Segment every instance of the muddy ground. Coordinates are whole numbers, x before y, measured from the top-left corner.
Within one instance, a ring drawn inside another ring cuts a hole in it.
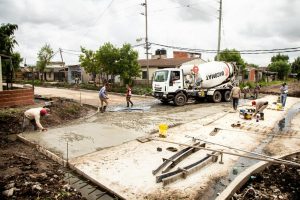
[[[37,199],[71,199],[75,200],[80,199],[84,199],[81,194],[69,186],[64,180],[64,171],[60,165],[40,153],[34,148],[30,147],[10,136],[1,138],[0,149],[0,199],[16,199],[20,200]]]
[[[79,104],[73,101],[67,99],[61,98],[52,98],[47,100],[41,99],[37,99],[35,105],[19,107],[11,108],[0,108],[0,135],[15,134],[22,132],[23,114],[26,110],[35,107],[41,107],[45,106],[45,102],[51,102],[51,105],[47,106],[51,109],[51,114],[45,117],[41,117],[41,123],[45,128],[55,126],[69,122],[75,119],[77,119],[87,115],[90,111],[91,113],[93,109]],[[27,127],[26,131],[32,129],[32,127]]]
[[[263,172],[257,174],[253,174],[250,178],[250,180],[245,184],[243,188],[234,195],[233,199],[241,200],[264,199],[273,199],[294,200],[299,199],[300,195],[300,169],[298,168],[282,164],[280,165],[272,165],[264,170]],[[300,163],[300,153],[288,157],[284,158],[291,161]]]
[[[84,199],[79,192],[73,189],[63,180],[64,176],[64,171],[59,164],[51,160],[36,150],[36,148],[28,146],[21,142],[16,140],[16,136],[12,134],[21,132],[21,129],[24,111],[32,107],[34,106],[25,106],[27,107],[21,107],[2,109],[0,111],[0,194],[0,199],[19,199],[23,200],[32,199]],[[60,98],[52,99],[53,103],[50,107],[52,114],[41,120],[41,123],[46,127],[50,127],[69,122],[70,121],[86,115],[90,112],[94,112],[90,108],[82,106],[72,101]],[[34,107],[45,106],[44,100],[40,100]],[[32,129],[32,127],[28,127],[28,129]]]
[[[295,81],[293,82],[288,82],[288,84],[287,84],[289,89],[288,90],[288,96],[299,97],[300,97],[300,83],[299,81]],[[260,92],[265,94],[269,94],[278,95],[280,94],[280,89],[281,85],[274,85],[270,86],[266,86],[261,88]]]

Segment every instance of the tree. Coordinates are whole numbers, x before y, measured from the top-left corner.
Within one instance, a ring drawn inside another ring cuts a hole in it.
[[[102,68],[104,73],[107,75],[106,80],[108,79],[108,75],[112,75],[112,80],[114,80],[114,76],[117,75],[119,75],[119,71],[117,62],[120,60],[119,49],[110,43],[105,43],[104,45],[99,47],[98,51],[96,53],[96,57]]]
[[[282,80],[289,74],[291,68],[289,63],[283,60],[279,60],[279,61],[272,62],[268,67],[270,71],[276,72],[278,73],[278,77],[281,81]]]
[[[119,68],[118,74],[119,74],[121,79],[125,81],[123,82],[126,84],[132,84],[132,78],[140,75],[141,70],[137,60],[138,59],[138,55],[137,51],[134,51],[131,46],[130,44],[124,44],[120,50],[120,60],[116,63],[118,63],[118,70]]]
[[[287,55],[283,55],[279,53],[280,54],[275,55],[277,56],[272,56],[271,61],[273,63],[277,61],[283,61],[288,62],[289,58],[289,56]]]
[[[54,53],[52,49],[49,44],[45,44],[38,53],[37,69],[42,73],[44,78],[42,78],[42,81],[46,80],[46,75],[44,71],[45,71],[46,67],[50,62],[52,58],[54,55]]]
[[[19,68],[21,62],[23,62],[23,58],[21,56],[19,52],[14,52],[12,55],[12,65],[15,71],[16,70]]]
[[[245,67],[245,63],[240,54],[240,52],[234,49],[230,50],[228,49],[226,49],[220,52],[219,60],[221,61],[230,62],[235,62],[237,66],[241,67],[241,69],[244,69]],[[217,57],[217,55],[215,58],[216,61]]]
[[[19,67],[20,64],[23,60],[18,52],[13,52],[13,50],[14,46],[18,44],[14,36],[14,32],[19,28],[16,24],[11,24],[7,23],[9,24],[2,24],[0,27],[0,54],[3,54],[11,57],[3,57],[3,59],[1,59],[2,63],[2,73],[5,74],[7,83],[12,81],[13,73],[13,71],[16,71]]]
[[[11,24],[7,23],[9,24],[2,24],[0,27],[0,53],[5,55],[10,56],[13,54],[13,49],[14,47],[17,43],[16,39],[15,41],[14,33],[18,28],[19,27],[15,24]]]
[[[80,59],[81,65],[88,73],[99,74],[103,82],[108,80],[108,75],[111,75],[112,81],[114,81],[114,77],[119,74],[121,79],[126,83],[132,83],[132,78],[140,75],[140,67],[137,62],[138,54],[137,52],[133,50],[130,44],[125,44],[120,48],[116,47],[110,43],[105,43],[104,45],[99,47],[99,49],[95,52],[81,48],[82,54],[80,55]]]
[[[99,73],[100,73],[101,70],[100,65],[96,58],[96,53],[94,51],[85,49],[86,48],[81,47],[81,52],[84,53],[80,55],[79,59],[81,67],[83,67],[87,73],[91,73],[93,76],[92,80],[95,81],[96,74]]]
[[[291,72],[294,73],[300,73],[300,57],[297,57],[291,65]]]
[[[291,70],[291,66],[288,62],[289,58],[287,55],[277,54],[276,56],[272,56],[271,61],[271,63],[268,67],[270,71],[276,72],[278,73],[278,77],[280,80],[284,80],[287,77]]]

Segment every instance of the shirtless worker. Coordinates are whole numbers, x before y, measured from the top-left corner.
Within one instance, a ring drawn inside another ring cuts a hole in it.
[[[34,126],[34,130],[37,130],[38,128],[42,131],[47,131],[47,128],[44,128],[40,122],[40,118],[49,114],[50,110],[49,108],[45,108],[40,107],[36,108],[32,108],[28,110],[27,109],[24,113],[23,131],[24,131],[26,126],[28,123],[29,122]]]

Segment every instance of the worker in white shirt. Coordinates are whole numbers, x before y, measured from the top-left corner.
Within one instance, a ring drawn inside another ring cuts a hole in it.
[[[24,130],[29,121],[34,127],[34,130],[37,130],[38,128],[42,131],[47,131],[47,129],[42,126],[40,122],[40,118],[49,114],[50,110],[49,108],[45,108],[40,107],[36,108],[32,108],[24,112],[24,116],[23,129]]]

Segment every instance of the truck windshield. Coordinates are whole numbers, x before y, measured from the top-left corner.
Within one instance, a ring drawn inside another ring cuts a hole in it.
[[[168,75],[169,71],[165,70],[161,71],[157,71],[155,74],[154,81],[157,82],[163,82],[167,81],[168,77]]]

